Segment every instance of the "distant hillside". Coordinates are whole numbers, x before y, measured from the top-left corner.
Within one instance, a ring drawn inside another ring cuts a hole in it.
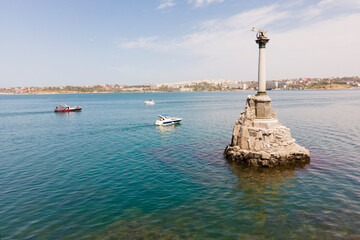
[[[352,86],[346,84],[330,83],[323,83],[321,84],[315,84],[307,86],[307,89],[345,89],[352,88]]]

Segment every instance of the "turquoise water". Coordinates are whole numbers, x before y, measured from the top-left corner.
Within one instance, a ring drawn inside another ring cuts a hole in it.
[[[255,170],[230,164],[222,157],[222,152],[231,139],[233,124],[245,107],[246,96],[255,92],[163,93],[133,93],[46,95],[14,95],[0,96],[0,229],[1,239],[247,239],[346,239],[360,236],[360,90],[340,90],[336,91],[271,91],[272,104],[282,124],[290,128],[297,142],[311,151],[311,164],[301,168],[290,168]],[[184,118],[181,125],[163,128],[154,126],[157,115],[163,113]],[[78,113],[54,113],[52,108],[61,103],[83,106],[83,111]],[[150,98],[156,101],[155,106],[146,106],[142,103]]]

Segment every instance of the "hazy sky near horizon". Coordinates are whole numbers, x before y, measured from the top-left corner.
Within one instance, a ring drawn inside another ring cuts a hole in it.
[[[270,41],[267,47],[267,80],[306,77],[356,76],[360,75],[360,0],[251,0],[103,0],[61,0],[57,1],[39,0],[0,0],[0,87],[31,86],[89,85],[106,83],[135,85],[152,82],[157,83],[221,78],[237,81],[250,81],[257,80],[257,69],[258,47],[255,43],[255,33],[250,31],[252,27],[267,29]]]

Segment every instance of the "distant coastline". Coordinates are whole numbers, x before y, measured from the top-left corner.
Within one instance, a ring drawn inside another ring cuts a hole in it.
[[[122,92],[46,92],[18,93],[0,93],[0,97],[2,95],[51,95],[72,94],[102,94],[109,93],[107,94],[114,93],[185,93],[185,92],[175,91],[167,91],[169,92],[164,91],[160,92],[161,91],[155,91],[131,92],[126,91]],[[276,90],[267,90],[270,91],[302,91],[323,90],[349,90],[360,89],[360,88],[356,87],[352,88],[331,88],[323,89],[325,88],[311,89],[300,89],[302,90],[296,89]],[[210,92],[239,92],[252,91],[256,91],[256,89],[252,89],[254,90],[238,90],[218,91],[197,91],[187,92],[188,93]]]
[[[213,79],[211,80],[204,80],[170,83],[135,85],[131,86],[127,85],[110,84],[106,84],[87,86],[63,86],[41,87],[22,87],[0,88],[0,95],[31,94],[35,95],[40,94],[68,94],[91,93],[121,93],[144,92],[213,92],[236,91],[255,91],[258,83],[254,81],[248,82],[239,82],[223,79]],[[353,89],[360,88],[360,77],[356,76],[355,77],[329,78],[307,78],[280,80],[275,80],[267,81],[267,90],[324,90],[347,89]]]

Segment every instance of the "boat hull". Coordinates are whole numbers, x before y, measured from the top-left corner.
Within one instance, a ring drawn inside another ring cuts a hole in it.
[[[53,111],[57,112],[78,112],[82,110],[81,108],[77,108],[75,109],[62,109],[64,110],[57,109]]]
[[[156,103],[153,101],[145,101],[144,104],[147,105],[153,105]]]
[[[166,126],[178,124],[182,121],[180,120],[172,120],[174,121],[169,120],[163,121],[158,120],[154,123],[158,126]]]

